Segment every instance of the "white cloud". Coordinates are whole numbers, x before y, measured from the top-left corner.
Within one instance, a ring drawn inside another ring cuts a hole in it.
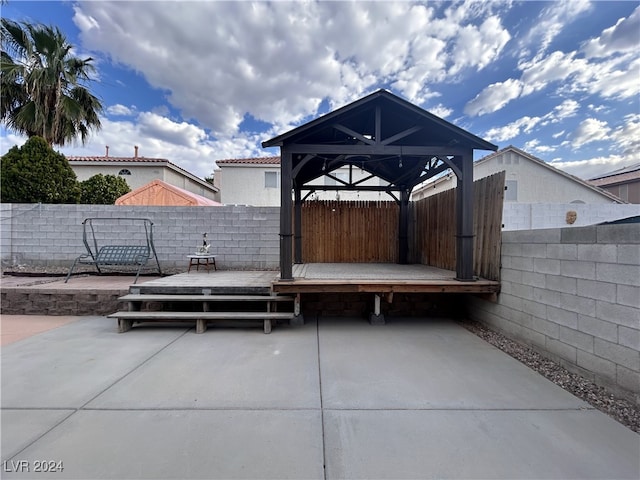
[[[540,55],[547,50],[549,46],[559,33],[566,29],[570,23],[577,20],[581,14],[588,11],[591,7],[589,0],[571,0],[569,1],[563,1],[549,2],[549,7],[542,10],[538,18],[533,22],[533,26],[520,42],[521,46],[521,57],[525,57],[531,54],[530,49],[536,49],[536,56]]]
[[[119,116],[130,116],[134,115],[135,107],[130,108],[124,105],[119,104],[115,104],[110,106],[106,108],[106,113],[110,115]]]
[[[631,114],[624,117],[621,124],[613,129],[603,122],[593,119],[587,119],[581,126],[581,132],[588,138],[589,133],[599,128],[606,132],[607,136],[612,142],[609,156],[597,156],[585,159],[566,161],[557,158],[551,163],[557,167],[582,178],[590,178],[626,166],[640,163],[640,114]],[[595,137],[601,140],[603,135],[595,131]]]
[[[494,112],[501,109],[512,100],[517,98],[521,95],[522,89],[522,84],[519,80],[513,79],[509,79],[505,81],[492,84],[487,87],[474,98],[465,105],[464,113],[471,116],[478,116]]]
[[[597,141],[607,140],[609,138],[608,134],[610,129],[606,122],[592,118],[588,118],[581,122],[575,131],[570,136],[570,142],[572,147],[577,149],[583,146],[583,145]]]
[[[611,134],[611,137],[614,142],[615,148],[619,149],[623,155],[630,156],[640,157],[640,113],[638,114],[632,114],[624,117],[624,123],[616,128]]]
[[[492,128],[485,133],[485,138],[490,141],[496,141],[501,142],[509,140],[517,136],[522,132],[529,133],[540,122],[541,118],[539,117],[533,117],[525,116],[502,127]]]
[[[613,154],[608,156],[600,156],[582,160],[565,161],[554,159],[550,164],[555,167],[583,179],[589,179],[608,172],[636,163],[640,161],[640,155],[630,156],[625,156]]]
[[[570,77],[578,71],[586,69],[586,61],[582,59],[576,59],[574,51],[568,54],[558,51],[556,51],[547,56],[537,58],[529,62],[523,62],[519,67],[522,71],[521,80],[523,84],[522,96],[527,95],[543,89],[553,82],[560,81],[568,81]]]
[[[547,153],[555,151],[557,148],[556,146],[548,145],[544,145],[540,143],[540,140],[536,139],[532,139],[524,144],[524,150],[528,152]]]
[[[604,30],[600,37],[592,39],[584,44],[583,50],[588,57],[605,57],[616,53],[637,51],[640,40],[640,7],[637,7],[629,17],[619,19],[617,23],[613,26]]]
[[[479,27],[474,25],[468,24],[458,30],[456,40],[453,47],[452,54],[455,60],[454,64],[448,73],[452,74],[457,74],[463,67],[472,66],[479,70],[485,67],[498,57],[504,47],[511,37],[507,30],[502,26],[498,17],[492,16],[484,21]]]
[[[137,123],[140,133],[146,137],[174,144],[178,146],[183,146],[192,148],[197,146],[199,143],[207,138],[206,132],[202,129],[186,122],[176,123],[165,117],[160,116],[154,113],[144,112],[138,116]]]
[[[579,108],[579,103],[573,99],[569,99],[564,101],[559,105],[554,108],[547,116],[552,123],[556,123],[576,115]]]
[[[544,126],[549,124],[558,123],[568,118],[576,115],[580,105],[575,100],[565,100],[560,104],[553,108],[551,111],[540,117],[535,117],[525,116],[504,126],[492,128],[486,132],[485,136],[488,140],[503,141],[509,140],[523,133],[527,134],[532,132],[537,125]],[[564,132],[552,136],[555,138]],[[539,146],[537,151],[542,151]]]
[[[184,118],[195,118],[218,139],[236,134],[246,113],[273,125],[294,124],[316,114],[324,99],[333,107],[339,106],[385,85],[391,85],[411,101],[420,105],[439,93],[432,86],[466,69],[483,69],[500,55],[511,36],[495,11],[508,7],[508,3],[465,2],[452,4],[440,18],[435,18],[433,6],[406,2],[188,2],[131,2],[124,9],[119,2],[86,2],[75,7],[75,21],[85,47],[106,53],[108,57],[141,73],[153,87],[169,91],[168,99]]]
[[[436,105],[436,106],[428,108],[427,110],[431,113],[441,118],[445,119],[450,116],[453,112],[453,110],[441,104]]]

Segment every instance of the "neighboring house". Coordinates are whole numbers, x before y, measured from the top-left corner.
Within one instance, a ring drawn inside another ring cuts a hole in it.
[[[506,173],[502,224],[504,230],[524,230],[591,225],[632,216],[640,215],[640,206],[627,204],[616,196],[589,183],[554,167],[540,159],[513,146],[509,146],[474,162],[474,180],[502,171]],[[456,177],[451,173],[447,173],[415,190],[411,199],[418,200],[456,186]]]
[[[589,183],[607,191],[617,196],[624,201],[635,204],[640,204],[640,163],[628,166],[590,179]]]
[[[221,190],[221,203],[226,204],[265,206],[280,206],[280,156],[247,158],[216,160],[219,169],[216,173],[216,184]],[[323,191],[319,189],[308,198],[315,199],[368,200],[391,200],[390,196],[377,192]],[[354,181],[364,179],[370,175],[359,168],[350,169],[346,166],[330,172],[330,176],[321,177],[312,183],[316,185],[336,185],[340,180],[347,181],[351,174]],[[377,178],[372,178],[362,182],[362,185],[380,184],[381,180]]]
[[[513,146],[509,146],[474,162],[474,179],[482,178],[501,171],[506,171],[506,189],[504,199],[505,203],[511,202],[524,203],[576,204],[600,204],[625,203],[621,199],[610,193],[594,186],[587,182],[554,167],[548,163]],[[456,186],[456,178],[453,173],[449,173],[414,190],[412,200],[418,200]]]
[[[212,200],[219,201],[220,194],[219,188],[174,164],[167,159],[159,158],[150,158],[138,156],[138,148],[135,146],[135,155],[131,157],[112,157],[108,155],[108,149],[105,156],[68,156],[67,158],[79,181],[83,181],[97,174],[118,176],[124,179],[132,190],[139,188],[157,179],[172,185]]]

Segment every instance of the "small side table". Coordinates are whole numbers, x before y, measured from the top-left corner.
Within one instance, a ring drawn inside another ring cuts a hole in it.
[[[213,265],[215,271],[217,269],[215,259],[215,255],[200,255],[194,254],[192,255],[187,255],[190,260],[188,270],[189,273],[192,267],[192,266],[196,266],[196,270],[199,270],[200,265],[204,265],[208,274],[209,270],[209,265]]]

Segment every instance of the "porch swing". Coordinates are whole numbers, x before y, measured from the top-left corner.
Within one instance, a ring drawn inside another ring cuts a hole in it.
[[[87,253],[81,255],[75,259],[64,282],[67,283],[77,265],[94,265],[99,275],[113,267],[131,267],[136,269],[136,275],[134,283],[136,283],[142,269],[153,258],[160,276],[162,272],[153,240],[153,223],[150,219],[144,218],[109,217],[86,218],[83,222],[83,242]],[[109,243],[112,238],[123,238],[125,233],[129,243]]]

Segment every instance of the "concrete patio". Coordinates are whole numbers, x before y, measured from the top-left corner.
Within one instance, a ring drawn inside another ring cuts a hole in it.
[[[555,385],[448,319],[388,319],[388,325],[373,327],[362,319],[329,318],[311,319],[302,327],[279,327],[269,336],[254,328],[213,328],[199,336],[190,328],[143,326],[119,336],[114,321],[101,317],[78,317],[2,347],[2,478],[174,478],[332,479],[413,478],[640,478],[640,436]],[[35,473],[36,461],[62,462],[63,472]],[[12,318],[3,315],[3,325]]]

